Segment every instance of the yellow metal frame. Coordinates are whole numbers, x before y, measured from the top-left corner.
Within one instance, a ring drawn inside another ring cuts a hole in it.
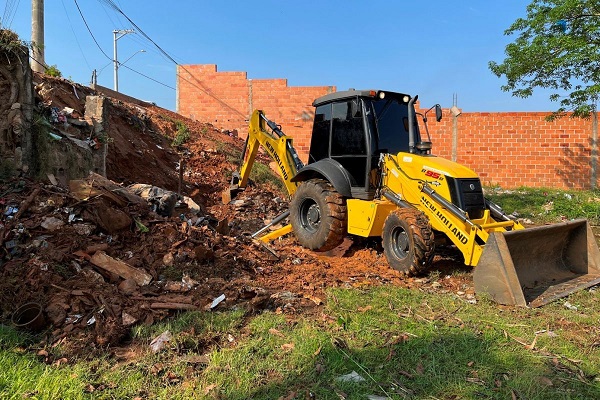
[[[462,253],[464,257],[466,265],[476,266],[491,232],[524,229],[520,223],[514,220],[498,222],[491,217],[489,210],[485,210],[484,215],[478,219],[468,219],[467,215],[460,218],[423,190],[425,183],[433,188],[436,193],[451,203],[450,189],[446,179],[447,176],[465,178],[479,178],[475,172],[461,165],[445,159],[433,156],[423,156],[405,153],[400,153],[396,155],[386,155],[382,165],[383,186],[395,193],[401,200],[423,212],[428,218],[434,230],[443,232]],[[374,224],[375,230],[367,236],[381,235],[381,230]],[[356,217],[349,214],[349,220]]]
[[[287,136],[283,136],[278,138],[268,132],[265,126],[265,120],[260,116],[265,114],[260,110],[255,110],[250,119],[248,136],[242,163],[239,170],[240,180],[238,184],[239,188],[246,188],[251,170],[260,146],[262,145],[277,164],[279,173],[290,196],[296,191],[298,184],[289,180],[297,173],[294,161],[286,149],[293,148],[293,139]]]
[[[376,236],[381,236],[384,222],[387,217],[397,206],[388,201],[375,200],[371,201],[356,199],[347,199],[348,228],[347,229],[348,233],[363,237]]]

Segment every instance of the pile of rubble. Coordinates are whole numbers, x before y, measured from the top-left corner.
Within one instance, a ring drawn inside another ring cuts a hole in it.
[[[46,321],[40,328],[52,327],[48,337],[48,344],[63,343],[68,340],[71,346],[98,347],[117,344],[126,336],[128,328],[137,323],[151,324],[173,311],[211,309],[236,305],[253,312],[266,308],[285,308],[291,297],[278,296],[281,286],[265,288],[254,286],[256,276],[276,267],[279,254],[260,245],[241,231],[245,225],[203,214],[191,199],[178,196],[170,215],[161,215],[154,196],[137,196],[135,187],[124,187],[93,173],[84,180],[71,181],[69,190],[57,186],[16,180],[3,187],[0,203],[3,211],[0,226],[0,302],[3,306],[2,321],[7,322],[21,304],[39,304]],[[243,202],[251,206],[251,199]]]
[[[0,323],[37,324],[48,346],[60,344],[62,350],[91,355],[122,342],[134,324],[151,324],[179,311],[239,308],[254,313],[267,309],[293,316],[321,312],[326,289],[337,286],[358,286],[391,283],[408,287],[470,291],[469,284],[453,279],[440,280],[441,284],[427,280],[404,279],[387,265],[378,242],[365,239],[355,243],[349,239],[340,247],[327,254],[317,254],[299,247],[291,236],[281,238],[270,246],[260,244],[250,236],[287,208],[286,196],[270,185],[250,186],[229,205],[221,204],[221,192],[228,187],[228,172],[236,168],[231,161],[231,149],[241,149],[243,142],[212,127],[153,106],[145,107],[111,100],[106,161],[106,178],[93,172],[85,178],[65,182],[50,175],[40,183],[21,178],[0,184]],[[90,127],[78,122],[85,104],[78,94],[84,91],[70,82],[46,77],[36,77],[46,82],[38,85],[45,107],[58,117],[49,122],[61,140],[84,140],[83,146],[95,145],[85,141]],[[172,142],[177,130],[177,122],[186,124],[191,138],[185,145],[174,148]],[[33,314],[22,314],[18,308],[24,305],[32,310]]]

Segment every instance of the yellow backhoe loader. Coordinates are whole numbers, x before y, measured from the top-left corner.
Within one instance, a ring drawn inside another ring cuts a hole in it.
[[[266,227],[254,235],[267,242],[292,231],[301,245],[315,251],[327,251],[339,245],[347,234],[365,237],[381,237],[385,256],[391,267],[406,274],[422,274],[431,266],[435,250],[435,240],[442,239],[456,246],[464,257],[464,264],[474,267],[475,292],[486,293],[501,304],[537,307],[574,292],[600,283],[600,252],[587,220],[579,220],[525,229],[519,222],[504,213],[500,207],[485,199],[480,179],[474,171],[454,162],[432,155],[426,116],[433,109],[437,122],[443,117],[441,107],[436,105],[423,113],[416,112],[414,104],[418,97],[389,91],[351,90],[329,94],[314,100],[315,114],[308,163],[304,166],[294,149],[291,138],[283,133],[280,126],[266,118],[260,109],[253,113],[239,171],[233,174],[230,191],[224,193],[225,202],[245,187],[259,147],[263,146],[277,164],[282,178],[291,197],[289,211],[276,218],[270,226],[289,218],[291,224],[260,237]],[[421,137],[421,126],[427,135],[428,141]]]

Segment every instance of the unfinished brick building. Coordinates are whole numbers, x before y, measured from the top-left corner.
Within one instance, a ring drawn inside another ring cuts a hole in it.
[[[484,184],[513,188],[521,186],[589,189],[598,187],[597,117],[586,120],[563,118],[550,123],[544,119],[549,113],[539,112],[463,112],[458,116],[445,109],[444,118],[440,123],[430,122],[430,130],[434,154],[456,161],[473,169],[479,174]],[[204,65],[181,65],[177,71],[177,110],[180,114],[197,120],[209,122],[220,128],[237,132],[244,138],[249,116],[254,109],[262,109],[269,118],[282,125],[284,132],[294,138],[294,145],[305,162],[310,144],[313,114],[312,100],[337,90],[334,86],[320,86],[310,87],[288,86],[286,79],[248,79],[246,72],[219,72],[214,64]]]

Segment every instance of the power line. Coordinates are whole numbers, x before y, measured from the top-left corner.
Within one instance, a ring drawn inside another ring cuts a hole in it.
[[[190,71],[184,66],[180,64],[153,40],[136,24],[117,6],[113,0],[98,0],[105,3],[122,15],[146,38],[167,58],[176,65],[180,67],[190,75],[198,84],[195,83],[187,79],[178,73],[177,76],[190,84],[217,101],[224,106],[243,117],[246,118],[247,116],[225,102],[210,92]]]
[[[173,89],[171,90],[175,90],[177,89],[169,85],[159,81],[144,74],[138,71],[131,68],[126,65],[119,63],[119,67],[123,67],[137,74],[142,76],[159,84],[168,88]]]
[[[64,3],[64,0],[61,0],[62,5],[69,23],[71,30],[73,34],[78,47],[88,68],[91,70],[93,69],[90,65],[83,51],[76,34],[73,28],[73,25],[68,14],[67,9]]]
[[[0,25],[4,25],[6,28],[10,28],[11,25],[19,5],[20,1],[14,0],[7,0],[4,10],[2,18],[0,21]]]
[[[106,58],[112,61],[114,61],[100,46],[98,42],[92,32],[78,4],[77,0],[74,0],[75,3],[83,21],[89,33],[99,49]],[[144,77],[159,84],[171,89],[177,90],[171,86],[161,82],[142,73],[120,63],[119,64],[120,67],[124,67],[139,75]]]
[[[9,27],[9,29],[12,25],[14,18],[16,15],[18,8],[20,4],[20,0],[17,0],[17,1],[12,17],[10,18]]]
[[[84,23],[87,29],[98,48],[107,59],[111,60],[113,59],[109,56],[107,54],[101,47],[92,32],[81,10],[77,1],[78,0],[74,0],[74,1]]]
[[[224,106],[230,109],[244,118],[248,117],[247,116],[216,96],[208,89],[184,66],[180,64],[161,47],[134,22],[129,18],[113,0],[98,0],[103,3],[104,3],[121,15],[144,37],[154,45],[165,57],[176,65],[180,67],[192,77],[198,84],[191,81],[182,76],[181,74],[177,73],[177,77],[183,80],[207,95],[211,97]],[[127,66],[120,64],[131,71],[157,83],[173,90],[176,90],[176,88],[150,77]],[[111,59],[100,47],[93,35],[86,21],[86,25],[96,44],[107,58]],[[76,0],[74,0],[81,15],[85,22],[83,15]]]
[[[152,39],[136,24],[132,20],[111,0],[101,0],[109,5],[109,6],[122,15],[130,22],[135,29],[139,32],[147,39],[166,57],[171,61],[177,65],[180,65],[175,60]]]

